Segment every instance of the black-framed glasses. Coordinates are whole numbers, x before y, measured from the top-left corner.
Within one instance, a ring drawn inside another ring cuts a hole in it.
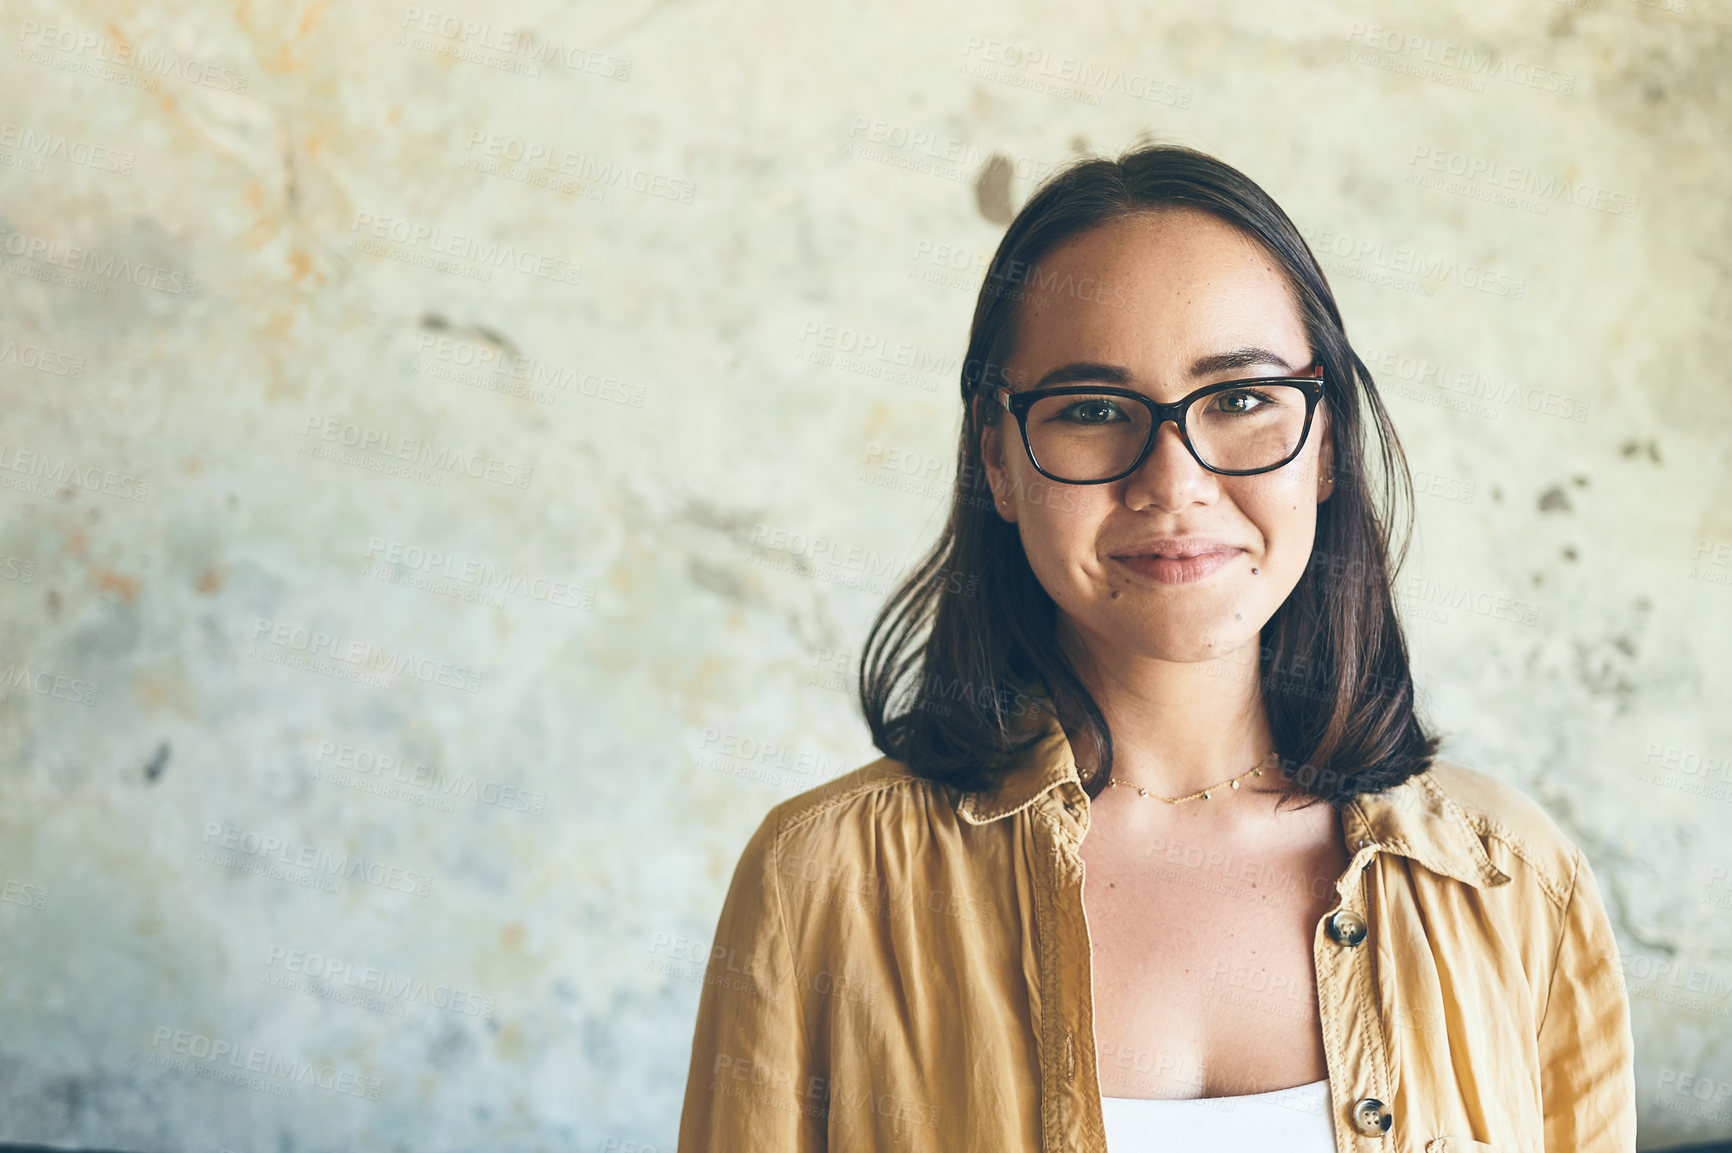
[[[1169,421],[1175,422],[1181,442],[1204,469],[1223,475],[1251,475],[1275,470],[1292,461],[1302,449],[1325,383],[1321,362],[1305,376],[1243,379],[1210,384],[1170,404],[1161,404],[1141,393],[1123,388],[1086,384],[1013,392],[1003,385],[992,386],[992,399],[1016,417],[1031,462],[1042,475],[1064,484],[1099,484],[1119,480],[1139,469],[1151,450],[1160,426]]]

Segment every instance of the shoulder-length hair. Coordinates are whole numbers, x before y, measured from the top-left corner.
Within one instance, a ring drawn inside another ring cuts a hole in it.
[[[871,627],[860,661],[858,692],[876,746],[920,776],[966,791],[990,791],[1040,738],[1048,716],[1058,719],[1072,745],[1088,796],[1097,797],[1112,773],[1113,743],[1105,717],[1056,642],[1056,607],[1029,566],[1016,526],[999,518],[981,461],[980,431],[1005,415],[998,405],[978,403],[1016,349],[1020,303],[1028,289],[1042,287],[1041,261],[1062,243],[1096,226],[1144,211],[1184,205],[1209,212],[1258,241],[1277,259],[1296,295],[1312,356],[1323,363],[1336,484],[1319,508],[1313,553],[1297,585],[1262,631],[1255,672],[1283,768],[1279,804],[1298,796],[1340,807],[1358,793],[1383,791],[1426,769],[1441,741],[1423,730],[1390,582],[1412,535],[1412,483],[1404,453],[1366,365],[1352,349],[1325,275],[1297,228],[1268,194],[1240,171],[1199,151],[1179,146],[1147,146],[1113,159],[1086,158],[1052,176],[1017,214],[994,253],[977,301],[961,375],[963,418],[952,504],[940,539],[890,595]],[[1376,503],[1364,445],[1367,425],[1376,432],[1380,462]],[[1402,542],[1392,567],[1385,512],[1403,510]]]

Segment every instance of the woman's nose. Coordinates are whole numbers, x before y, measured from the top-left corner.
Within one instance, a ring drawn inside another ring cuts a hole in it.
[[[1141,466],[1126,479],[1125,501],[1134,508],[1152,504],[1168,511],[1211,500],[1217,490],[1215,474],[1204,468],[1187,447],[1174,421],[1165,421],[1156,431],[1155,440]]]

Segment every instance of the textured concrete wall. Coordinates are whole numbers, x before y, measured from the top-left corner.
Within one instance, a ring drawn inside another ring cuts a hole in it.
[[[1080,151],[1117,151],[1145,132],[1212,151],[1260,180],[1307,231],[1394,412],[1420,482],[1417,541],[1400,586],[1425,693],[1450,755],[1529,789],[1591,854],[1621,938],[1636,1018],[1644,1147],[1731,1132],[1732,974],[1732,709],[1732,337],[1729,212],[1732,20],[1703,0],[1371,6],[756,3],[63,5],[0,2],[0,996],[0,1138],[145,1149],[623,1149],[672,1145],[707,938],[738,850],[769,804],[875,756],[850,702],[848,678],[873,609],[941,523],[957,423],[956,372],[983,263],[1038,177]]]

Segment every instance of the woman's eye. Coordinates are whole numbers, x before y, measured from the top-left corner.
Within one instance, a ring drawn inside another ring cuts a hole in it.
[[[1264,403],[1265,399],[1254,392],[1242,390],[1219,393],[1216,404],[1219,411],[1230,414],[1241,414],[1253,411]]]
[[[1110,401],[1100,397],[1074,403],[1067,408],[1063,414],[1064,418],[1077,423],[1092,424],[1105,423],[1119,413],[1118,407]]]

